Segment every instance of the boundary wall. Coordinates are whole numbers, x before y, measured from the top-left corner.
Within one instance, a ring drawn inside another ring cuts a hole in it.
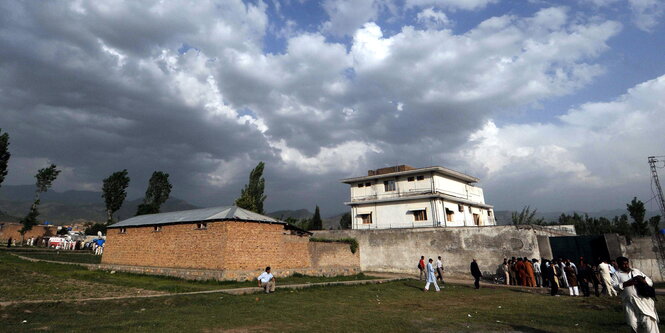
[[[574,235],[574,228],[550,229],[546,227],[514,226],[483,226],[479,227],[420,228],[410,229],[348,230],[314,231],[314,237],[331,239],[354,238],[359,242],[360,268],[365,271],[404,273],[418,274],[417,265],[421,255],[435,260],[441,255],[446,276],[469,278],[469,264],[475,257],[481,270],[487,277],[495,275],[504,258],[516,257],[541,258],[541,251],[539,243],[548,243],[542,254],[551,253],[548,242],[543,242],[543,238],[537,236],[551,236]]]

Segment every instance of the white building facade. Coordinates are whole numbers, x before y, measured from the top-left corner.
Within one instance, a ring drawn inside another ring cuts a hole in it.
[[[350,185],[351,201],[344,203],[351,207],[352,229],[377,229],[431,227],[485,226],[495,225],[493,206],[485,204],[482,188],[472,185],[480,179],[442,167],[415,168],[404,165],[398,166],[369,171],[367,176],[343,179],[342,182]]]

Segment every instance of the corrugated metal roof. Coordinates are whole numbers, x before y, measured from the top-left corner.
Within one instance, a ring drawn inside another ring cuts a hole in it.
[[[108,227],[110,228],[136,226],[141,226],[180,223],[208,221],[216,221],[227,220],[246,221],[266,223],[271,223],[286,224],[285,222],[244,209],[234,206],[227,206],[223,207],[218,207],[198,209],[165,213],[142,215],[133,217],[119,222]]]

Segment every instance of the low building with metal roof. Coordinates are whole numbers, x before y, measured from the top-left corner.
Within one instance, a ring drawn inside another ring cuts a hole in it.
[[[105,247],[102,258],[102,265],[131,266],[131,271],[137,271],[137,267],[144,267],[143,272],[183,270],[212,270],[224,273],[204,276],[223,279],[234,279],[250,276],[268,266],[273,267],[275,272],[301,272],[305,274],[328,274],[342,266],[345,272],[359,272],[359,258],[357,253],[351,253],[347,244],[329,244],[310,242],[311,233],[274,218],[234,206],[225,206],[137,216],[119,222],[108,227]]]

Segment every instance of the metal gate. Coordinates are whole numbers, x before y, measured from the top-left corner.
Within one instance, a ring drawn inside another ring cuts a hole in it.
[[[579,262],[580,257],[583,257],[588,264],[598,264],[598,258],[609,258],[609,251],[605,239],[603,235],[586,235],[584,236],[573,236],[549,237],[550,244],[553,255],[555,259],[562,258],[566,258],[575,263]]]

